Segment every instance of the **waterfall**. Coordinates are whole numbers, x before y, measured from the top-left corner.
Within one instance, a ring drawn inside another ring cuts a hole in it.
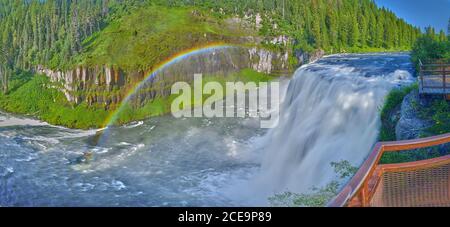
[[[279,125],[273,129],[262,139],[264,150],[261,156],[261,170],[252,183],[251,187],[263,195],[251,194],[255,198],[266,198],[276,193],[287,192],[308,193],[314,187],[322,187],[337,178],[331,163],[345,160],[358,167],[368,155],[378,136],[380,125],[380,109],[388,92],[395,86],[405,83],[410,83],[414,80],[408,71],[396,69],[396,65],[391,65],[392,70],[386,72],[385,63],[375,67],[376,61],[372,65],[344,64],[330,64],[331,58],[300,68],[295,74],[288,87],[284,102],[281,107]]]

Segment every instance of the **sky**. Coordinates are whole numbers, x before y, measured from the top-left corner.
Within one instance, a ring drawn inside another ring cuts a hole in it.
[[[375,1],[379,7],[383,6],[389,9],[394,12],[397,16],[406,20],[407,22],[419,27],[423,28],[430,25],[434,27],[438,31],[442,29],[447,32],[448,21],[450,17],[450,0],[375,0]]]

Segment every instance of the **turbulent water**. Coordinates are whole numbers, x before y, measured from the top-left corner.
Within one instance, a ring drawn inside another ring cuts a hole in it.
[[[337,55],[327,57],[313,64],[300,68],[289,83],[281,109],[279,126],[268,131],[259,128],[258,120],[229,118],[217,119],[196,118],[174,119],[169,115],[110,129],[104,143],[97,145],[98,135],[96,131],[80,131],[51,126],[37,121],[0,114],[0,206],[220,206],[267,205],[267,197],[283,191],[306,192],[314,186],[321,186],[336,178],[329,163],[346,159],[355,165],[360,164],[367,155],[377,136],[379,124],[379,109],[387,92],[394,87],[412,82],[412,67],[407,54],[374,54],[370,55]],[[79,162],[85,151],[93,151],[92,161],[85,163]]]

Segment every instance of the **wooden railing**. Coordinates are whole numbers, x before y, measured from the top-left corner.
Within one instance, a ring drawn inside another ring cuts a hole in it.
[[[421,60],[419,60],[419,73],[420,89],[420,93],[427,94],[450,94],[450,63],[443,63],[423,64]]]
[[[356,207],[366,207],[371,206],[371,202],[380,182],[381,176],[385,173],[391,171],[400,171],[417,170],[446,164],[450,164],[450,155],[438,158],[415,162],[397,164],[379,165],[379,162],[382,156],[387,152],[397,152],[407,150],[417,149],[435,146],[445,144],[450,142],[450,132],[449,134],[414,140],[391,142],[387,142],[377,143],[367,159],[366,160],[356,174],[342,190],[328,205],[331,207],[341,207],[345,206]],[[449,183],[446,183],[446,188],[450,187]],[[448,181],[450,182],[450,179],[443,179]]]

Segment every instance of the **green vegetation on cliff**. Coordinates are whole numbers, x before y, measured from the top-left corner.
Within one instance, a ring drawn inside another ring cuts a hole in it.
[[[63,125],[72,128],[88,128],[101,126],[102,122],[108,116],[108,112],[103,109],[94,107],[89,107],[84,104],[75,106],[68,102],[63,93],[56,89],[58,85],[50,82],[46,76],[40,75],[33,76],[27,73],[21,73],[14,76],[11,83],[14,85],[8,94],[0,94],[0,107],[9,112],[21,114],[39,116],[40,119],[55,125]]]

